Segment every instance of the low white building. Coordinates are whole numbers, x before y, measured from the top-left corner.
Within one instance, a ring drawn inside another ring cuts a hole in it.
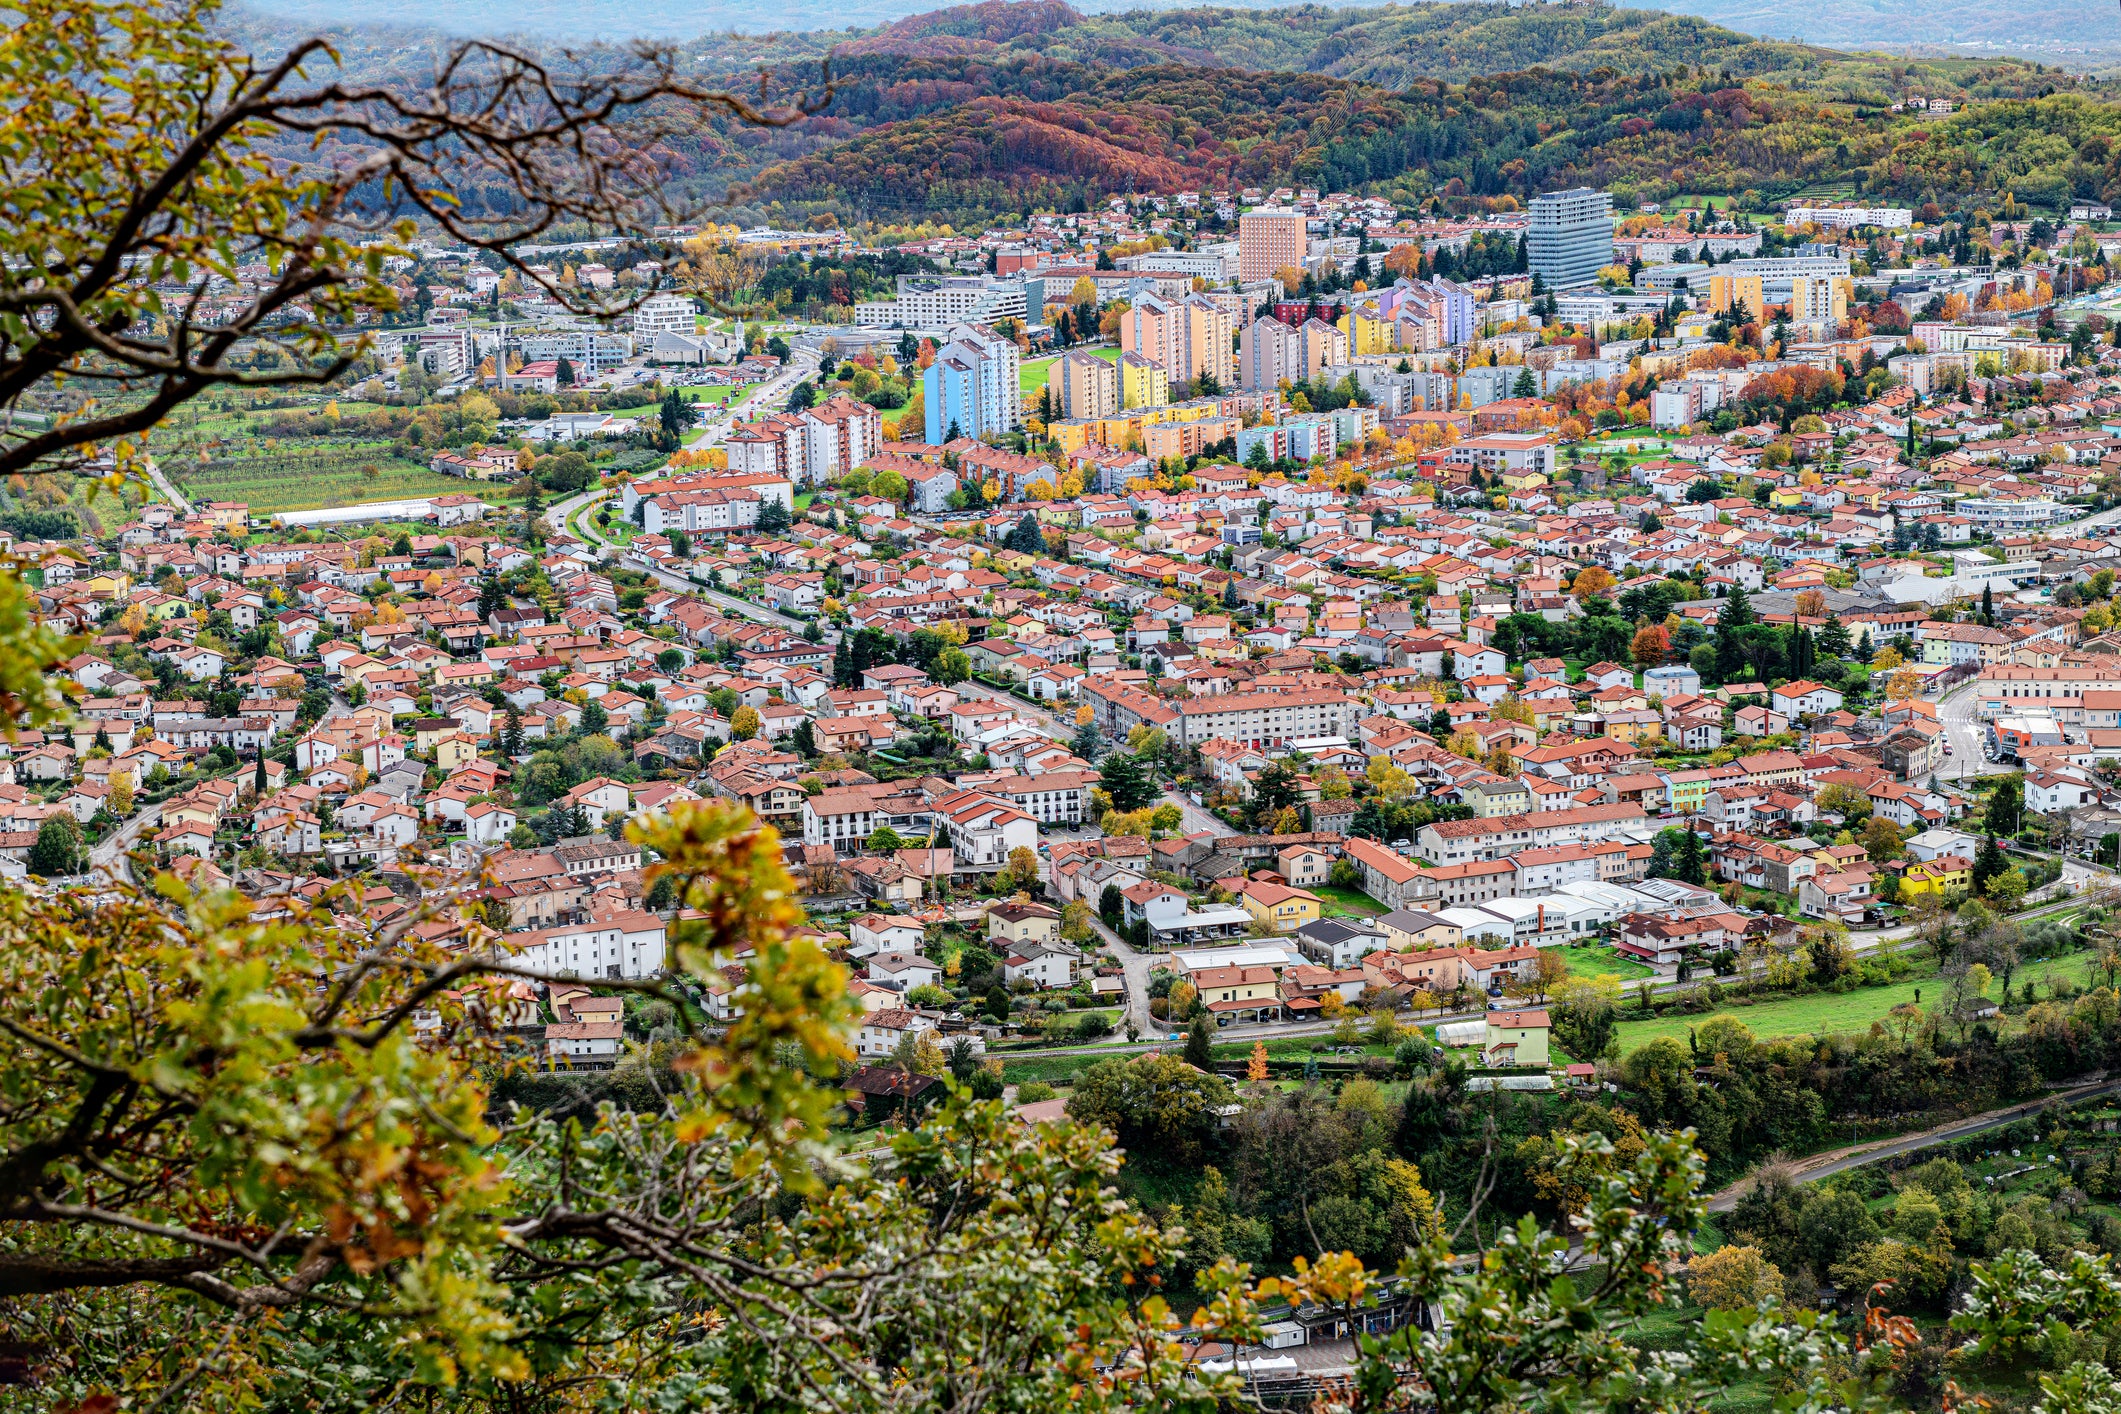
[[[1033,943],[1020,943],[1003,959],[1002,970],[1005,983],[1013,987],[1021,979],[1042,990],[1065,988],[1071,984],[1076,957],[1070,953]]]
[[[856,1041],[857,1056],[869,1060],[891,1057],[906,1037],[939,1030],[939,1024],[932,1018],[922,1013],[904,1008],[893,1008],[867,1014],[863,1019]]]
[[[619,1021],[575,1021],[548,1025],[545,1030],[548,1054],[555,1063],[564,1063],[570,1066],[597,1066],[614,1062],[623,1047],[623,1023]]]
[[[598,917],[590,921],[504,935],[504,941],[516,949],[524,965],[541,971],[604,979],[647,979],[663,972],[667,932],[663,920],[653,913],[631,911]]]

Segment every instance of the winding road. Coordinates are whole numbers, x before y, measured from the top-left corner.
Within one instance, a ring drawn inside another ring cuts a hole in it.
[[[682,575],[651,568],[643,571],[657,582],[672,590],[696,596],[743,617],[798,633],[808,626],[806,621],[702,585]],[[556,503],[545,511],[541,518],[553,530],[567,529],[567,519],[576,511],[612,497],[616,492],[599,488],[578,494]],[[593,546],[617,553],[624,553],[598,532],[591,517],[585,516],[576,527]]]
[[[142,834],[153,831],[159,824],[160,805],[143,805],[132,819],[91,847],[89,854],[91,871],[114,868],[129,876],[130,872],[124,854]]]

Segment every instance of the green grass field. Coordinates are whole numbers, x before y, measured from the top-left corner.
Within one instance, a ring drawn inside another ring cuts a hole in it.
[[[1308,891],[1317,895],[1324,901],[1324,916],[1349,915],[1360,917],[1378,917],[1389,910],[1360,890],[1329,885],[1311,886]]]
[[[757,383],[742,385],[688,385],[677,389],[690,401],[697,395],[697,400],[704,404],[721,405],[748,395]]]
[[[1610,975],[1629,980],[1655,975],[1654,969],[1603,944],[1592,943],[1560,948],[1559,953],[1573,975],[1583,977]]]
[[[164,463],[173,481],[194,501],[245,501],[259,514],[469,492],[497,494],[496,488],[434,473],[423,465],[399,459],[382,448],[330,447],[311,451],[281,451],[203,463]]]
[[[1025,397],[1034,396],[1049,380],[1052,367],[1058,360],[1059,355],[1026,362],[1020,365],[1020,390]],[[1116,364],[1121,355],[1121,350],[1114,348],[1095,348],[1087,351]]]
[[[1732,1003],[1706,1014],[1676,1015],[1622,1023],[1618,1030],[1623,1053],[1665,1035],[1684,1042],[1688,1031],[1716,1017],[1728,1016],[1745,1023],[1759,1040],[1867,1031],[1873,1021],[1886,1018],[1894,1006],[1918,1001],[1925,1006],[1937,1004],[1949,984],[1930,974],[1887,985],[1745,1005]],[[2088,953],[2080,952],[2024,966],[2013,979],[2014,995],[2030,982],[2045,985],[2057,976],[2082,985]],[[1989,995],[2000,996],[2000,983]]]

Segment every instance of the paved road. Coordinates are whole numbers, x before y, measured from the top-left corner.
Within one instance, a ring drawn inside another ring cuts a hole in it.
[[[1162,795],[1163,802],[1179,806],[1182,818],[1182,832],[1188,834],[1205,832],[1219,838],[1232,836],[1238,832],[1203,807],[1196,804],[1180,791],[1165,791]]]
[[[1972,679],[1947,691],[1938,701],[1939,719],[1945,729],[1952,753],[1938,774],[1943,780],[1963,780],[1976,775],[2007,773],[2011,768],[2003,763],[1987,761],[1982,753],[1986,730],[1977,718],[1979,696]]]
[[[1150,1017],[1147,1006],[1149,978],[1153,963],[1152,955],[1138,952],[1099,919],[1093,916],[1092,926],[1099,938],[1121,961],[1126,987],[1126,1004],[1122,1014],[1121,1031],[1131,1021],[1141,1035],[1147,1036],[1160,1025]]]
[[[150,460],[147,467],[147,473],[152,484],[178,511],[183,517],[189,517],[193,512],[192,504],[164,475],[157,464]]]
[[[962,696],[976,697],[1015,710],[1020,717],[1028,720],[1055,740],[1065,742],[1071,739],[1076,729],[1071,717],[1065,717],[1041,705],[1035,705],[1004,690],[973,679],[967,679],[956,686]]]
[[[1795,1166],[1797,1183],[1813,1183],[1844,1171],[1895,1156],[1960,1141],[1971,1136],[2008,1125],[2038,1112],[2056,1100],[2072,1102],[2121,1091],[2121,1081],[2104,1081],[2062,1089],[2040,1099],[1989,1112],[1913,1135],[1867,1142],[1807,1158]],[[1752,1181],[1749,1177],[1718,1194],[1707,1205],[1711,1212],[1731,1212]]]
[[[753,388],[747,396],[714,409],[703,403],[704,433],[691,447],[700,448],[715,446],[725,439],[737,421],[756,418],[780,409],[797,384],[815,373],[820,357],[813,349],[797,348],[791,351],[790,360],[778,374]]]
[[[806,621],[719,591],[703,587],[684,576],[656,569],[645,571],[656,581],[673,590],[698,596],[740,616],[800,633],[808,626]],[[578,509],[612,497],[616,492],[599,488],[567,498],[547,508],[540,518],[554,530],[565,528],[569,517]],[[592,545],[617,552],[617,548],[599,533],[592,517],[585,516],[579,523],[582,533]]]
[[[143,805],[131,820],[91,848],[89,856],[91,870],[122,866],[124,853],[143,832],[153,829],[159,824],[159,805]]]
[[[2111,526],[2121,522],[2121,505],[2072,521],[2049,527],[2049,531],[2063,531],[2081,534],[2086,531]]]

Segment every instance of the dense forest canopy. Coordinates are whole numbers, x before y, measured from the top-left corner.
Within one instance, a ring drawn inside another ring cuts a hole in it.
[[[1786,197],[1817,181],[1841,178],[1879,195],[1910,201],[2016,196],[2051,205],[2082,197],[2121,198],[2121,106],[2076,90],[1980,103],[1950,117],[1912,118],[1888,107],[1702,67],[1534,69],[1453,82],[1422,78],[1400,91],[1308,73],[1213,72],[1182,63],[1119,69],[1026,56],[921,58],[871,55],[851,61],[835,120],[863,129],[843,143],[768,168],[736,198],[839,211],[843,219],[870,219],[913,210],[967,218],[1024,209],[1077,209],[1106,192],[1288,182],[1385,193],[1398,199],[1527,197],[1535,191],[1587,183],[1648,199],[1690,191]]]
[[[2036,204],[2121,196],[2115,149],[2121,110],[2096,83],[2018,59],[1910,60],[1752,38],[1693,17],[1599,5],[1516,7],[1461,3],[1263,10],[1196,8],[1085,16],[1060,0],[988,0],[864,30],[710,36],[685,47],[692,65],[729,79],[769,71],[769,87],[794,92],[830,57],[838,89],[828,110],[788,129],[757,130],[706,117],[662,154],[681,188],[776,222],[830,212],[844,221],[922,219],[972,224],[1029,209],[1079,209],[1109,193],[1293,182],[1378,192],[1409,203],[1436,196],[1474,202],[1586,181],[1641,200],[1692,192],[1782,198],[1823,181],[1908,202],[2015,195]],[[418,35],[335,32],[352,76],[413,82],[436,48]],[[1947,118],[1892,113],[1890,105],[1915,93],[1972,105]],[[263,46],[284,28],[252,16],[238,30]]]

